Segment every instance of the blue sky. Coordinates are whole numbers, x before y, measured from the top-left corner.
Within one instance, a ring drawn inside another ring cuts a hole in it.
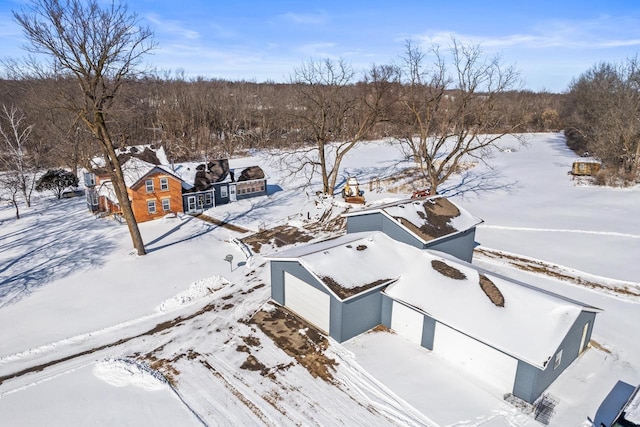
[[[191,0],[183,2],[163,0],[131,0],[126,4],[154,31],[158,49],[147,59],[151,65],[162,70],[183,70],[186,76],[261,81],[287,81],[297,66],[310,59],[342,58],[360,70],[375,64],[398,62],[407,39],[429,46],[434,43],[446,49],[452,37],[464,43],[479,44],[486,55],[500,54],[504,63],[520,69],[526,90],[564,92],[571,80],[598,62],[623,62],[640,52],[640,0],[526,1],[465,1],[397,0],[393,1],[329,0],[318,1],[250,0]],[[25,0],[0,0],[0,57],[24,55],[20,47],[24,44],[20,31],[13,21],[11,10],[20,8]]]

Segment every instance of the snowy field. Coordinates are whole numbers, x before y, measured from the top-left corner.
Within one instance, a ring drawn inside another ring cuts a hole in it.
[[[232,240],[243,235],[185,215],[140,224],[149,255],[135,256],[126,228],[108,219],[96,219],[87,212],[82,198],[57,201],[43,196],[16,222],[12,208],[0,207],[0,388],[0,426],[50,426],[317,425],[535,426],[541,425],[495,395],[490,385],[472,380],[444,360],[392,333],[368,332],[341,345],[330,340],[323,354],[334,361],[330,381],[314,375],[249,320],[258,311],[269,312],[269,272],[261,257],[276,248],[265,247],[250,260]],[[525,147],[505,137],[491,162],[505,188],[491,193],[458,195],[454,200],[484,221],[475,234],[480,246],[473,263],[604,309],[597,317],[592,338],[597,344],[573,363],[548,390],[559,402],[550,426],[589,426],[604,398],[619,380],[636,386],[640,381],[640,297],[615,291],[622,288],[640,289],[640,187],[615,189],[587,186],[567,174],[576,156],[566,148],[560,134],[534,134]],[[271,154],[258,152],[243,162],[261,165],[269,177],[269,195],[213,208],[207,214],[253,230],[288,224],[299,225],[322,214],[331,205],[314,197],[315,188],[300,188],[301,183],[281,172]],[[362,145],[346,157],[344,176],[357,175],[369,205],[406,197],[383,182],[369,191],[368,181],[376,177],[385,178],[405,166],[397,149],[382,141]],[[515,254],[549,263],[575,282],[526,272],[491,253]],[[595,290],[575,283],[581,279],[602,285]],[[338,215],[346,206],[338,201],[331,214]],[[488,170],[479,166],[471,171],[480,175]],[[235,258],[231,264],[224,260],[230,254]]]

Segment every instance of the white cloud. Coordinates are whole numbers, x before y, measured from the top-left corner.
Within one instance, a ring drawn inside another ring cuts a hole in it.
[[[280,16],[285,20],[297,24],[320,25],[326,23],[327,17],[325,13],[300,13],[288,12]]]
[[[318,42],[316,43],[312,43],[306,44],[299,46],[297,50],[304,55],[309,57],[320,58],[330,58],[340,56],[330,51],[337,46],[336,44],[331,42]]]
[[[608,16],[602,16],[591,20],[579,21],[566,21],[558,20],[542,22],[535,25],[529,33],[518,33],[499,36],[488,36],[441,31],[422,34],[411,37],[427,45],[449,46],[453,38],[464,44],[480,45],[484,48],[521,48],[534,49],[557,48],[580,49],[598,49],[624,47],[640,46],[640,22],[633,18],[615,18]]]
[[[146,16],[146,19],[154,25],[154,31],[157,33],[165,33],[191,40],[199,39],[201,37],[200,33],[188,27],[183,23],[179,21],[168,20],[164,20],[156,14],[151,14]]]

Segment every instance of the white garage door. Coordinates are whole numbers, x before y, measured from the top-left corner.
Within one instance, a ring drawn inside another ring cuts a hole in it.
[[[500,397],[505,393],[512,392],[517,368],[517,360],[484,344],[440,323],[436,323],[433,351],[450,362],[460,367],[470,374],[484,382]]]
[[[420,345],[422,340],[423,318],[422,314],[396,301],[393,301],[391,324],[391,329],[400,335],[419,345]]]
[[[285,295],[285,306],[317,327],[326,333],[329,333],[330,317],[330,296],[285,271],[284,291]]]

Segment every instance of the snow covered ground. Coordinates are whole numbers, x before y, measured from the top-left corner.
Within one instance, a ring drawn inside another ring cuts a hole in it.
[[[491,387],[462,375],[446,361],[388,331],[368,333],[340,345],[331,340],[323,355],[336,361],[329,381],[313,375],[249,320],[257,310],[270,310],[268,271],[259,253],[251,261],[231,239],[242,235],[186,215],[140,224],[149,253],[143,257],[134,256],[126,227],[88,214],[82,199],[54,200],[42,197],[16,222],[11,208],[0,207],[0,370],[0,425],[24,426],[37,425],[377,425],[530,426],[540,424],[491,393]],[[635,385],[640,383],[640,298],[611,290],[624,285],[639,288],[640,266],[640,188],[612,189],[581,185],[567,174],[576,156],[566,148],[560,134],[535,134],[523,147],[506,137],[491,163],[502,175],[504,191],[457,196],[455,201],[486,222],[478,227],[476,239],[484,248],[550,262],[571,277],[599,282],[609,289],[593,289],[555,277],[530,274],[487,252],[478,252],[473,263],[605,309],[597,318],[592,338],[601,346],[585,352],[548,390],[559,402],[551,426],[588,426],[605,396],[619,380]],[[286,224],[296,225],[320,216],[328,205],[280,171],[271,154],[258,152],[246,162],[261,165],[269,177],[270,195],[217,207],[208,214],[254,230]],[[398,150],[384,141],[362,145],[345,159],[345,176],[357,175],[370,205],[402,197],[383,183],[369,192],[369,179],[391,176],[403,164]],[[235,258],[231,266],[224,258],[230,254]],[[471,171],[481,174],[486,168],[478,166]],[[345,206],[333,206],[334,216]]]

